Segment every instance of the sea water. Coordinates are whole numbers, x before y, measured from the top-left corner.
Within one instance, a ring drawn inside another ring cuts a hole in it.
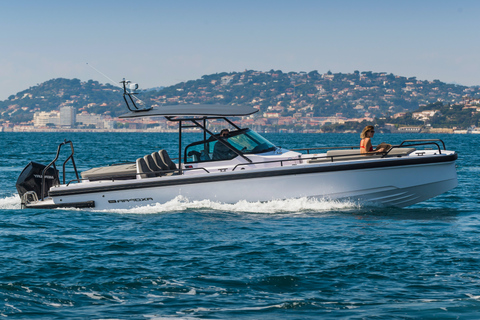
[[[178,156],[177,135],[168,133],[2,133],[0,167],[0,316],[9,319],[373,319],[476,319],[480,317],[480,230],[479,159],[480,135],[375,135],[375,142],[400,143],[403,139],[442,138],[447,147],[460,153],[457,163],[459,186],[443,195],[407,208],[374,207],[352,202],[299,199],[254,203],[240,200],[232,205],[208,200],[194,201],[179,197],[166,203],[125,210],[102,211],[70,209],[38,210],[22,208],[14,186],[18,175],[29,160],[47,164],[55,157],[57,145],[65,139],[74,141],[76,163],[79,171],[108,164],[128,161],[163,148],[174,157]],[[284,148],[319,147],[331,145],[358,145],[358,134],[266,134],[267,139]],[[196,140],[195,135],[186,135],[186,143]]]

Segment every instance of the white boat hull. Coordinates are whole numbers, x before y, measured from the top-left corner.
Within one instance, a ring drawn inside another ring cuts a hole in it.
[[[299,165],[288,168],[282,167],[255,171],[255,177],[251,176],[252,172],[244,171],[236,173],[228,172],[210,173],[207,180],[194,176],[177,176],[153,178],[147,179],[152,186],[141,184],[142,179],[123,182],[107,182],[83,183],[53,188],[53,194],[63,192],[63,195],[54,196],[43,204],[66,206],[70,203],[94,203],[94,209],[102,210],[109,209],[123,209],[166,202],[178,196],[182,196],[192,201],[207,199],[223,203],[235,203],[242,199],[251,202],[305,197],[335,199],[348,199],[371,202],[388,206],[405,207],[428,199],[454,188],[457,184],[455,161],[398,165],[389,166],[388,161],[399,161],[382,159],[378,164],[382,163],[381,167],[375,166],[376,161],[371,161],[370,165],[353,161],[341,164],[342,168],[337,163]],[[42,203],[30,203],[29,207],[41,206]]]

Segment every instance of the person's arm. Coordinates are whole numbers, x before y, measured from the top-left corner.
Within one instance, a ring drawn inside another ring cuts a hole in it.
[[[383,142],[380,144],[379,144],[375,150],[375,152],[387,152],[391,147],[391,145]]]
[[[368,154],[381,153],[386,151],[386,147],[383,146],[372,151],[368,151],[371,149],[373,149],[372,146],[371,139],[369,138],[365,138],[365,146],[360,148],[360,153],[363,154]]]

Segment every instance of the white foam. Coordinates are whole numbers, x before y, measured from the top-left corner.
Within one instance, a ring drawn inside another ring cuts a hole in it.
[[[92,299],[96,300],[100,300],[105,299],[103,300],[108,300],[108,299],[97,292],[77,292],[74,294],[79,294],[84,295]]]
[[[18,195],[11,195],[13,196],[8,196],[4,198],[0,198],[0,209],[21,209],[21,203],[20,199]]]
[[[31,293],[33,291],[29,288],[24,286],[21,286],[21,288],[25,289],[27,293]]]
[[[189,295],[196,295],[197,292],[196,291],[193,287],[191,290],[184,294]]]
[[[18,312],[22,312],[23,311],[10,304],[6,303],[5,306],[13,309]]]
[[[174,199],[163,204],[159,204],[137,207],[130,209],[100,210],[108,212],[145,214],[174,212],[192,210],[212,210],[224,212],[253,213],[291,213],[295,214],[309,212],[326,212],[340,210],[345,210],[358,208],[360,204],[349,201],[329,200],[324,199],[304,198],[279,200],[275,200],[263,202],[249,202],[242,199],[236,203],[232,204],[217,202],[209,200],[191,201],[184,197],[179,196]]]
[[[250,213],[265,213],[269,214],[282,213],[287,213],[296,214],[308,212],[328,212],[330,211],[356,209],[360,204],[349,201],[345,201],[309,198],[287,199],[283,200],[275,200],[263,202],[250,202],[242,200],[232,204],[213,201],[211,200],[191,201],[183,196],[179,196],[165,203],[159,204],[142,206],[129,209],[118,209],[96,210],[93,211],[122,213],[129,214],[147,214],[166,213],[191,210],[211,210],[223,212]],[[21,209],[21,203],[18,195],[14,195],[3,198],[0,198],[0,209]],[[62,210],[86,210],[75,208],[62,208]]]
[[[173,320],[171,319],[180,320],[198,320],[198,318],[197,317],[181,316],[176,315],[174,316],[166,316],[148,315],[143,315],[144,318],[147,318],[151,320]],[[179,313],[178,311],[177,314]]]
[[[255,311],[271,309],[275,308],[280,309],[285,308],[285,303],[281,304],[268,305],[264,306],[252,307],[228,308],[210,308],[200,307],[189,309],[184,310],[184,312],[210,312],[219,311],[223,312],[228,311],[226,312],[235,311]],[[298,306],[301,304],[299,303],[294,303],[294,306]]]
[[[480,296],[476,295],[478,296],[476,296],[472,294],[467,293],[466,295],[472,299],[476,300],[480,300]]]
[[[47,303],[46,304],[46,305],[58,308],[63,306],[61,305],[63,304],[58,303],[51,302]]]
[[[118,297],[114,295],[112,295],[112,300],[116,301],[120,303],[124,303],[126,301],[124,300],[123,300]]]

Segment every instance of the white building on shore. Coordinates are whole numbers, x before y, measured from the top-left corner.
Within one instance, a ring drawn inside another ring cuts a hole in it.
[[[86,127],[89,126],[93,126],[100,129],[105,127],[104,124],[104,120],[102,116],[101,115],[93,114],[88,113],[84,111],[84,112],[80,113],[76,115],[76,122]]]
[[[58,126],[60,123],[60,112],[58,111],[53,111],[47,112],[44,111],[40,112],[35,112],[34,115],[34,127],[38,127],[37,128],[41,127],[54,126]]]
[[[65,106],[60,108],[60,112],[55,110],[48,112],[43,111],[34,113],[34,120],[33,118],[34,127],[39,128],[48,127],[52,127],[73,128],[75,125],[75,108],[71,106]]]
[[[63,127],[64,128],[71,128],[75,127],[75,117],[76,119],[75,108],[72,106],[64,106],[60,108],[59,119],[59,126]]]

